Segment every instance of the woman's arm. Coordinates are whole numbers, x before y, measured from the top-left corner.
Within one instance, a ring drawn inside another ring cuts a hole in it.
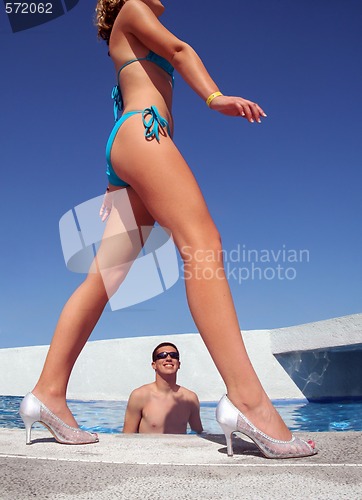
[[[197,53],[191,46],[179,39],[166,29],[146,4],[138,0],[128,0],[122,8],[119,20],[119,26],[124,33],[133,35],[149,49],[163,57],[170,62],[181,75],[185,81],[205,102],[208,97],[219,89],[209,74]],[[255,120],[259,122],[262,116],[266,116],[264,112],[257,104],[240,97],[225,96],[221,95],[212,100],[209,107],[229,116],[245,116],[251,123]]]

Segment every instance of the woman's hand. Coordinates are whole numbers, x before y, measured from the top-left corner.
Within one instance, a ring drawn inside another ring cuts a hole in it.
[[[104,222],[106,221],[110,214],[112,209],[113,201],[112,192],[109,191],[108,187],[104,196],[102,205],[100,209],[99,216],[101,217],[101,221]]]
[[[267,116],[261,107],[257,104],[251,101],[239,97],[227,96],[221,95],[213,99],[210,104],[210,108],[228,116],[240,116],[244,117],[251,123],[255,122],[261,123],[261,117],[265,117]]]

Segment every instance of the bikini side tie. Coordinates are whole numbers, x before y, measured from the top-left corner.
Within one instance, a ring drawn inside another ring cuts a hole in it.
[[[111,94],[111,98],[112,98],[114,102],[113,107],[115,123],[117,121],[118,117],[118,112],[122,110],[123,106],[123,102],[121,94],[118,85],[115,85],[112,90]]]
[[[168,133],[171,136],[169,125],[167,120],[161,116],[155,106],[151,106],[150,108],[145,108],[142,113],[143,124],[145,128],[145,135],[146,139],[152,139],[154,136],[158,142],[160,142],[159,130],[167,126]]]

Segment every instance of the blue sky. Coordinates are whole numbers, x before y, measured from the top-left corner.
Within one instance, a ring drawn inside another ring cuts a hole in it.
[[[166,11],[162,19],[168,28],[196,49],[222,91],[257,101],[268,115],[261,126],[214,113],[176,76],[174,106],[175,140],[195,174],[222,236],[226,253],[253,250],[253,259],[233,265],[244,278],[240,281],[229,266],[230,282],[242,330],[276,328],[362,312],[361,164],[361,29],[362,3],[358,0],[255,0],[246,3],[239,0],[199,2],[165,0]],[[0,35],[2,60],[0,104],[1,230],[0,347],[48,344],[63,304],[85,276],[67,271],[60,244],[58,223],[63,214],[75,206],[102,193],[106,185],[104,150],[113,119],[110,91],[116,77],[104,43],[98,42],[92,22],[94,2],[82,0],[67,14],[44,25],[13,34],[4,12],[0,11]],[[90,340],[197,331],[188,310],[181,278],[169,291],[143,303],[116,312],[107,307]],[[304,257],[293,263],[280,257],[273,262],[255,262],[255,255],[292,255],[304,249]],[[271,278],[279,265],[281,279]],[[261,268],[251,278],[252,266]]]

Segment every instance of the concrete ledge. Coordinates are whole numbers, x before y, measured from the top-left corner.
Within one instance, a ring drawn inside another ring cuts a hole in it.
[[[58,460],[129,464],[176,465],[221,465],[228,466],[242,463],[273,464],[280,463],[285,461],[266,459],[254,444],[239,437],[233,438],[234,457],[228,457],[226,453],[226,443],[224,434],[181,435],[149,434],[99,434],[100,442],[90,445],[62,445],[56,442],[55,438],[45,429],[32,429],[32,445],[25,445],[25,429],[0,429],[0,456]],[[286,463],[357,463],[362,466],[362,445],[362,432],[328,433],[298,433],[294,435],[316,441],[321,452],[316,456],[294,459],[288,459]],[[336,442],[342,450],[336,448]],[[348,452],[346,446],[348,440]]]
[[[31,434],[32,445],[25,445],[25,429],[0,429],[0,456],[40,459],[129,464],[150,465],[222,465],[229,466],[236,463],[279,464],[280,460],[267,460],[253,443],[237,437],[234,438],[234,457],[228,457],[226,453],[226,443],[224,434],[203,434],[199,436],[190,434],[99,434],[99,443],[88,445],[67,446],[59,444],[44,426],[44,429],[33,430]],[[344,463],[349,462],[362,464],[361,456],[358,451],[362,452],[362,432],[329,433],[298,433],[299,437],[313,439],[317,442],[321,453],[312,457],[294,459],[288,459],[288,463]],[[344,446],[350,438],[348,453]],[[343,450],[335,448],[336,440]],[[360,442],[351,443],[355,440]]]
[[[283,328],[271,330],[271,350],[273,354],[285,353],[288,352],[313,350],[318,349],[323,350],[344,346],[345,348],[358,344],[362,347],[362,314],[352,314],[354,315],[345,316],[322,321]]]
[[[362,397],[362,313],[329,320],[286,328],[271,331],[271,349],[276,358],[289,376],[298,387],[307,399]]]
[[[202,437],[191,435],[100,435],[100,442],[94,445],[70,446],[57,444],[47,431],[33,430],[33,445],[25,446],[25,430],[1,430],[0,431],[0,468],[1,472],[0,495],[1,500],[41,498],[93,500],[118,498],[126,500],[151,499],[160,500],[174,498],[181,500],[194,498],[231,500],[235,499],[262,500],[320,498],[327,499],[362,498],[361,472],[362,464],[362,433],[309,433],[308,436],[316,441],[320,451],[315,457],[283,460],[269,460],[262,457],[255,445],[239,439],[234,439],[234,458],[227,457],[224,435],[206,435]],[[307,435],[298,433],[302,438]]]

